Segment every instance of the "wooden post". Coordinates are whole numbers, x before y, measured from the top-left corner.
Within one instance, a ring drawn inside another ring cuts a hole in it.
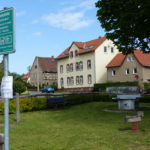
[[[0,150],[3,150],[4,140],[4,135],[2,134],[0,134]]]
[[[20,106],[19,95],[20,94],[16,93],[16,121],[17,123],[20,122]]]

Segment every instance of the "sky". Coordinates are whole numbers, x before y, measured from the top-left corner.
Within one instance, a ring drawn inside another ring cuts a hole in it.
[[[36,56],[43,57],[49,57],[53,56],[56,57],[69,46],[70,46],[73,41],[78,41],[83,42],[95,39],[99,37],[105,35],[105,31],[101,28],[100,23],[97,19],[96,15],[97,9],[95,6],[95,2],[98,0],[0,0],[0,11],[5,7],[14,7],[16,10],[16,52],[12,54],[9,54],[9,71],[14,72],[20,74],[24,74],[28,72],[27,67],[32,66],[34,60]],[[3,57],[1,54],[0,59],[1,61]]]

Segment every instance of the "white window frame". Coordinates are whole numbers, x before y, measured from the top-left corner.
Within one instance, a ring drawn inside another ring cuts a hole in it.
[[[92,75],[90,73],[88,76],[88,84],[92,84]]]
[[[115,76],[116,74],[116,70],[112,70],[112,76]]]
[[[128,75],[130,74],[130,72],[129,68],[126,68],[125,70],[125,74]]]
[[[138,72],[136,67],[134,68],[133,69],[133,74],[137,74]],[[136,71],[135,72],[135,70],[136,70]]]

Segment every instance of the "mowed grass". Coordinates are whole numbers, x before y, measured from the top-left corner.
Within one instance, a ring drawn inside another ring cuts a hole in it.
[[[124,120],[126,113],[121,113],[103,112],[102,109],[105,108],[110,108],[115,106],[115,103],[110,103],[94,102],[92,103],[84,104],[64,109],[58,110],[53,110],[33,112],[23,113],[21,115],[21,122],[17,124],[15,122],[15,115],[10,115],[10,150],[150,150],[150,111],[147,110],[143,119],[139,126],[140,126],[141,132],[136,134],[131,132],[129,128],[131,127],[131,123],[125,123]],[[0,127],[0,132],[3,132],[2,129],[4,127]],[[0,120],[2,123],[2,118]]]

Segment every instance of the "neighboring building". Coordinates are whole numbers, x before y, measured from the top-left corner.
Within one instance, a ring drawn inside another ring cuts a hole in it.
[[[57,84],[57,61],[53,56],[50,58],[40,57],[36,57],[31,68],[30,75],[30,83],[35,86],[42,85],[40,86],[46,85]]]
[[[106,66],[118,52],[117,48],[114,45],[112,41],[105,38],[106,37],[102,37],[97,39],[86,42],[73,42],[70,47],[69,47],[65,50],[57,57],[58,63],[57,67],[58,77],[58,87],[59,89],[64,88],[67,90],[71,91],[92,90],[95,83],[103,83],[107,81],[107,71]]]
[[[22,80],[28,83],[30,83],[30,72],[26,73],[28,74],[23,75]]]
[[[107,77],[108,81],[114,82],[121,81],[119,82],[133,81],[150,82],[150,54],[143,53],[142,51],[138,50],[134,50],[134,53],[129,55],[118,54],[111,60],[107,66],[107,73],[108,71]]]

